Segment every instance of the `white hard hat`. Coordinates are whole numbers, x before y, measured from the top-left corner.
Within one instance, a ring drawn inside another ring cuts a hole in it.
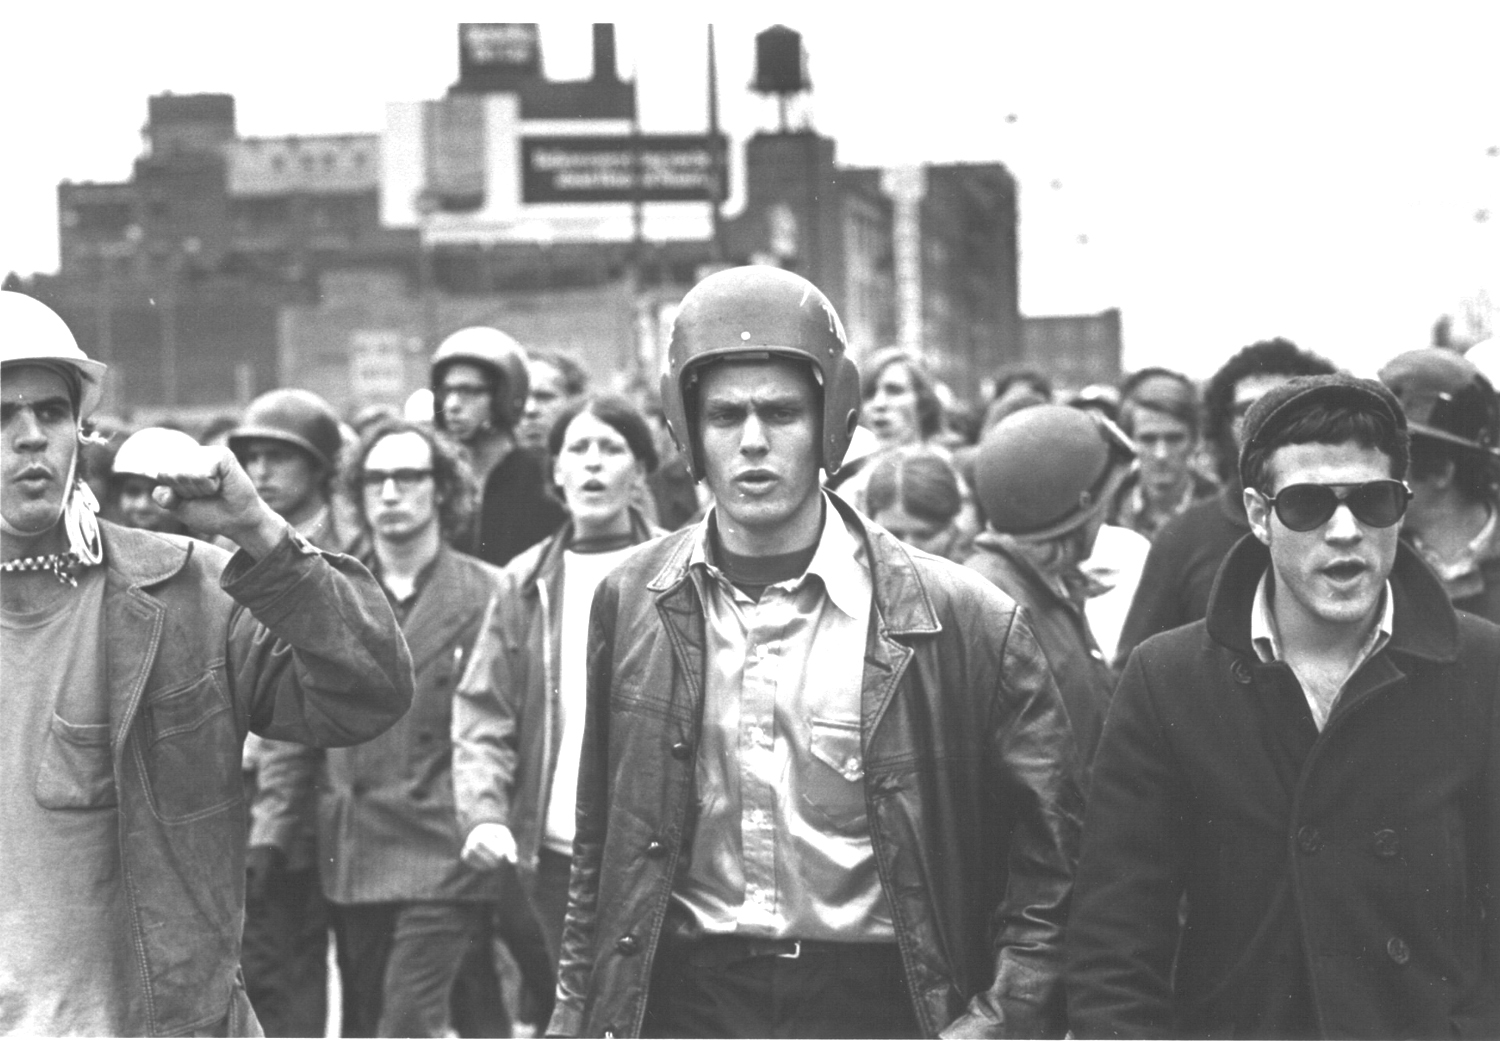
[[[102,382],[106,367],[103,363],[89,359],[79,347],[68,325],[47,305],[25,294],[9,291],[0,292],[0,363],[6,366],[27,362],[44,362],[69,365],[80,373],[81,399],[78,406],[78,419],[88,416],[98,404],[102,394]]]
[[[112,471],[115,475],[136,475],[155,479],[163,469],[175,468],[181,461],[184,455],[198,448],[198,442],[184,432],[168,428],[150,427],[135,432],[124,441],[113,460]]]
[[[1494,388],[1500,389],[1500,336],[1493,336],[1472,345],[1463,356],[1478,369],[1489,381]]]
[[[430,388],[423,387],[413,391],[406,401],[403,408],[403,418],[410,422],[431,422],[434,414],[434,394]]]

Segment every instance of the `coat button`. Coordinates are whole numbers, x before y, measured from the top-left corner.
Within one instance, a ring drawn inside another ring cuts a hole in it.
[[[647,856],[653,858],[662,858],[666,853],[666,845],[658,839],[652,838],[648,843],[645,851]]]
[[[1388,858],[1396,856],[1399,850],[1399,840],[1396,832],[1391,829],[1382,829],[1374,833],[1373,847],[1377,857]]]
[[[632,934],[625,934],[618,939],[616,943],[616,948],[618,952],[624,955],[633,955],[639,950],[640,946],[639,940]]]
[[[1411,957],[1409,948],[1405,941],[1398,937],[1392,937],[1387,943],[1386,948],[1388,955],[1395,964],[1404,965],[1408,963]]]
[[[1297,833],[1296,839],[1299,849],[1305,854],[1311,855],[1319,852],[1322,847],[1322,839],[1317,829],[1311,826],[1304,825]]]
[[[687,759],[690,753],[690,746],[686,743],[680,741],[672,745],[670,752],[673,758],[679,761],[683,761]]]
[[[1247,685],[1252,683],[1253,675],[1249,665],[1243,658],[1235,658],[1230,665],[1231,676],[1238,684]]]

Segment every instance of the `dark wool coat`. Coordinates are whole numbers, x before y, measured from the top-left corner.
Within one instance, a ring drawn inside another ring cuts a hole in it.
[[[1071,1028],[1080,1037],[1500,1037],[1500,710],[1500,627],[1452,609],[1437,579],[1403,543],[1393,571],[1394,633],[1386,647],[1363,664],[1347,683],[1323,732],[1317,732],[1298,681],[1286,663],[1261,664],[1249,641],[1253,589],[1270,561],[1266,548],[1248,536],[1231,553],[1215,585],[1207,619],[1147,641],[1132,655],[1114,699],[1095,764],[1068,940]]]

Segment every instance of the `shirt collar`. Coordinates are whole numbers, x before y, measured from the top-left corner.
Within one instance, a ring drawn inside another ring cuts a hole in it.
[[[1250,620],[1252,645],[1261,661],[1267,663],[1282,660],[1284,656],[1279,633],[1271,607],[1270,584],[1271,568],[1267,567],[1260,578],[1255,591]],[[1389,578],[1382,593],[1382,606],[1378,623],[1368,642],[1371,653],[1389,640],[1393,631],[1394,611],[1394,599]]]
[[[825,493],[823,497],[823,525],[814,555],[804,575],[795,581],[800,582],[810,575],[816,575],[822,582],[830,600],[840,611],[852,619],[865,618],[873,591],[873,587],[863,542],[851,533],[834,505]],[[705,518],[694,537],[688,561],[689,569],[697,565],[727,583],[721,570],[708,561],[709,518]]]
[[[1444,582],[1451,582],[1477,571],[1495,535],[1500,512],[1490,506],[1487,520],[1480,530],[1455,558],[1447,560],[1438,557],[1423,541],[1419,533],[1413,533],[1412,542],[1426,561]]]

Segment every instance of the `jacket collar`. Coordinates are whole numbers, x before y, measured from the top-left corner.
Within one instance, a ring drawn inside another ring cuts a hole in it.
[[[113,582],[128,588],[134,587],[143,588],[159,584],[173,577],[186,565],[195,545],[194,541],[184,537],[166,536],[123,527],[101,519],[99,526],[104,547],[104,563]]]
[[[938,633],[942,628],[928,593],[906,546],[883,529],[872,524],[834,493],[825,490],[824,494],[842,519],[863,539],[869,565],[874,604],[885,633],[889,635],[913,635]],[[658,593],[670,591],[687,580],[694,549],[705,536],[708,521],[706,517],[696,525],[682,532],[663,566],[646,588]]]
[[[546,543],[534,566],[526,575],[521,588],[526,595],[535,595],[537,585],[558,571],[561,566],[564,554],[574,535],[574,524],[570,517],[552,539]],[[661,533],[653,527],[636,507],[630,506],[629,511],[631,545],[638,545],[655,537]]]
[[[1457,615],[1438,580],[1405,541],[1398,543],[1396,558],[1389,580],[1394,602],[1394,627],[1386,650],[1440,662],[1456,661],[1458,646]],[[1270,562],[1269,550],[1251,533],[1237,541],[1218,573],[1211,592],[1206,622],[1209,635],[1214,641],[1252,658],[1256,657],[1251,638],[1251,620],[1255,589]]]

